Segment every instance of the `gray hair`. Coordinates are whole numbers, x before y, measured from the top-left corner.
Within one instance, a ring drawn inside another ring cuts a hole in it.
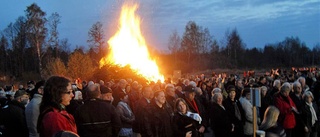
[[[280,79],[279,81],[278,79],[274,81],[273,86],[273,87],[277,87],[281,85]]]
[[[304,100],[306,101],[306,97],[311,97],[314,101],[314,97],[312,93],[313,92],[308,91],[306,91],[303,95]]]
[[[286,82],[284,83],[283,83],[280,89],[281,92],[290,92],[291,91],[291,87],[290,83]]]
[[[213,97],[212,96],[212,101],[216,103],[217,103],[217,100],[220,95],[223,99],[223,95],[220,93],[215,93]]]

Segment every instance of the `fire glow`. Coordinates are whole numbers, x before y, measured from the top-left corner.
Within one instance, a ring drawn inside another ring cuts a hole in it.
[[[145,40],[141,33],[140,28],[140,18],[135,13],[138,7],[137,3],[133,5],[125,4],[122,7],[122,9],[119,21],[120,27],[116,34],[111,37],[108,41],[110,52],[107,56],[102,58],[100,61],[100,67],[101,67],[107,64],[112,64],[119,65],[122,67],[128,65],[137,73],[145,78],[150,81],[154,81],[155,82],[159,80],[164,81],[163,75],[159,73],[158,67],[155,61],[151,59],[147,47]]]

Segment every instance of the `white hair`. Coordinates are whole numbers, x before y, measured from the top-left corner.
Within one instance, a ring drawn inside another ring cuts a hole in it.
[[[278,79],[274,81],[273,86],[273,87],[277,87],[280,86],[281,83],[280,80],[278,80]]]
[[[82,95],[81,91],[75,91],[74,101],[75,100],[79,100],[80,99],[79,96]]]
[[[191,87],[196,87],[197,86],[196,82],[192,81],[190,81],[189,85],[193,86]]]

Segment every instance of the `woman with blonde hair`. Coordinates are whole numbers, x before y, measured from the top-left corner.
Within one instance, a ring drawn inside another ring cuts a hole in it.
[[[264,118],[260,126],[260,129],[265,131],[266,135],[265,137],[285,137],[286,135],[285,131],[282,127],[277,124],[278,117],[280,113],[279,109],[274,106],[269,106],[266,110],[264,114]]]

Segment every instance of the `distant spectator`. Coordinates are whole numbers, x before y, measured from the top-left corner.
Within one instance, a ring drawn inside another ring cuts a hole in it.
[[[25,114],[27,118],[26,120],[29,131],[29,137],[39,137],[39,133],[37,131],[37,126],[38,118],[40,114],[40,109],[39,111],[40,104],[42,100],[42,98],[45,81],[44,80],[36,83],[34,90],[38,90],[37,91],[34,95],[33,98],[27,106],[25,112]]]
[[[25,112],[25,107],[29,102],[29,96],[27,92],[23,90],[17,90],[14,96],[14,100],[7,105],[3,107],[3,109],[1,111],[1,115],[0,124],[3,125],[4,129],[3,136],[10,137],[27,137],[29,136],[28,129],[26,121]]]

